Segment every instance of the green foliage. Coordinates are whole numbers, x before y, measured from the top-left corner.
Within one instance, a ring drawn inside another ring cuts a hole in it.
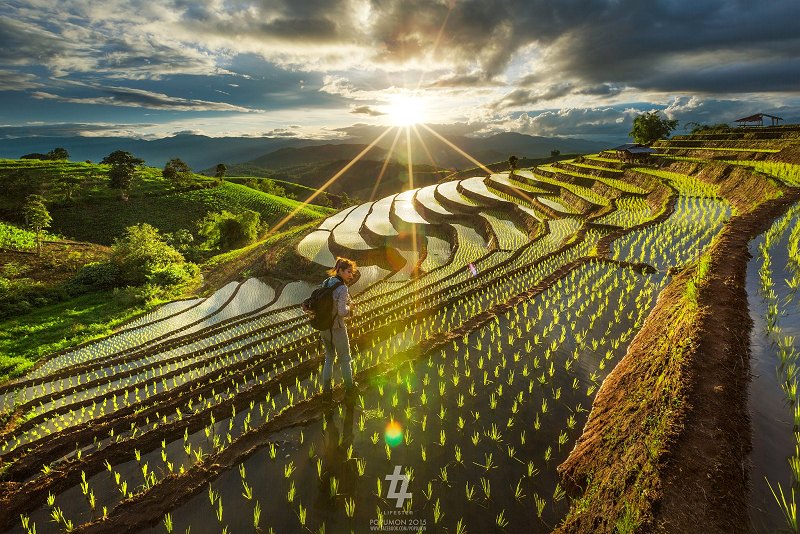
[[[514,155],[511,155],[508,159],[509,167],[511,171],[514,171],[517,167],[518,161],[518,157]]]
[[[4,320],[0,314],[0,380],[21,375],[40,357],[87,340],[110,334],[112,329],[124,321],[142,312],[145,305],[150,306],[157,302],[147,302],[150,295],[138,289],[124,289],[111,292],[93,293],[37,305],[29,304],[27,309],[18,311]]]
[[[218,163],[215,169],[215,178],[219,179],[220,180],[224,179],[225,176],[227,171],[227,168],[224,163]]]
[[[16,227],[16,226],[0,222],[0,249],[16,250],[20,251],[33,250],[36,246],[36,234],[30,231]],[[56,239],[57,236],[42,231],[41,238],[46,239]]]
[[[20,160],[21,159],[49,160],[65,160],[69,159],[69,155],[67,150],[62,147],[57,147],[46,154],[38,153],[32,153],[21,156]]]
[[[69,159],[69,153],[65,148],[61,147],[57,147],[48,153],[49,159],[54,160],[65,160]]]
[[[113,289],[117,284],[119,276],[119,269],[115,264],[108,262],[93,262],[83,266],[69,284],[73,287],[86,290]]]
[[[27,225],[32,228],[36,235],[37,252],[41,253],[41,232],[52,224],[52,218],[44,203],[44,198],[39,195],[29,195],[22,209],[24,216]]]
[[[135,157],[127,151],[118,150],[113,152],[104,158],[100,163],[111,165],[108,175],[110,180],[109,185],[111,188],[121,190],[122,200],[127,200],[130,189],[138,166],[144,163],[144,160]]]
[[[111,261],[118,271],[118,285],[141,285],[147,283],[164,286],[177,284],[187,281],[197,274],[196,266],[186,263],[182,254],[165,242],[157,229],[147,223],[143,223],[127,228],[124,236],[115,240],[112,250]]]
[[[238,215],[224,210],[220,213],[209,213],[200,225],[200,235],[206,238],[206,248],[226,251],[241,247],[254,242],[258,235],[260,224],[260,214],[251,210],[246,210]]]
[[[244,182],[246,186],[263,192],[269,194],[286,198],[297,198],[293,195],[287,195],[285,188],[277,184],[274,180],[268,178],[254,179],[256,178],[251,178]]]
[[[725,132],[731,130],[730,126],[725,123],[719,123],[712,125],[701,124],[696,122],[688,122],[684,127],[686,128],[691,127],[691,134],[704,133]]]
[[[181,188],[189,185],[192,181],[192,172],[189,166],[184,161],[179,158],[173,158],[167,162],[162,172],[164,179],[172,182],[176,188]]]
[[[668,137],[671,132],[677,127],[678,121],[674,119],[661,118],[658,111],[654,111],[645,113],[636,117],[633,122],[633,127],[629,134],[638,143],[648,145],[660,139]]]

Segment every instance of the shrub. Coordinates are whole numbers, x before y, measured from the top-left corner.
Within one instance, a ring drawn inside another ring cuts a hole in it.
[[[149,224],[144,223],[126,228],[125,236],[116,239],[112,247],[111,262],[118,270],[118,281],[120,285],[131,285],[135,286],[178,278],[183,280],[193,277],[194,268],[186,264],[183,255],[163,240],[158,230]],[[170,274],[163,274],[173,268],[186,270],[186,275],[174,276],[175,271]]]
[[[111,289],[117,286],[119,275],[119,270],[113,263],[107,262],[93,262],[83,266],[69,284],[72,288],[77,290],[84,289]]]

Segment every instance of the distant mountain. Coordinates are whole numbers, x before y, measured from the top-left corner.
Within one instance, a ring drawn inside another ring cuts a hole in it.
[[[475,163],[458,152],[449,143],[454,145],[477,161],[486,164],[507,160],[510,155],[515,155],[519,158],[534,158],[549,157],[553,149],[565,154],[570,153],[580,154],[596,152],[611,146],[607,143],[566,138],[551,138],[508,132],[480,138],[461,136],[446,136],[448,144],[426,130],[418,129],[419,136],[412,136],[411,158],[414,163],[432,163],[438,167],[461,169],[475,167]],[[407,161],[408,151],[403,136],[395,148],[393,156],[401,162]],[[387,135],[378,146],[389,149],[392,140]]]
[[[40,152],[47,152],[55,147],[65,147],[69,153],[72,161],[90,160],[98,162],[115,150],[126,150],[145,160],[147,166],[162,167],[171,158],[181,158],[196,170],[210,167],[219,163],[226,163],[247,161],[286,146],[299,147],[327,143],[331,142],[303,139],[231,137],[216,138],[194,135],[178,135],[172,137],[150,140],[116,137],[42,137],[7,139],[0,140],[0,157],[13,159],[29,153]]]
[[[351,160],[364,150],[368,146],[364,144],[327,144],[316,146],[310,146],[299,148],[290,147],[282,148],[247,162],[249,164],[259,167],[270,169],[276,169],[301,165],[317,162],[327,162],[341,160]],[[361,159],[375,161],[383,161],[386,155],[386,151],[380,148],[374,147]]]
[[[22,155],[36,152],[45,153],[56,147],[65,147],[73,161],[91,160],[97,162],[115,150],[126,150],[145,160],[147,166],[162,167],[170,158],[181,158],[196,170],[209,168],[219,163],[232,164],[257,161],[272,168],[322,161],[349,160],[374,139],[363,136],[340,141],[282,138],[225,137],[219,138],[184,134],[153,140],[113,137],[37,137],[0,140],[0,158],[18,158]],[[501,133],[482,138],[459,136],[447,136],[448,140],[475,159],[486,164],[507,159],[510,154],[533,158],[549,156],[552,149],[565,153],[589,153],[613,146],[608,143],[566,138],[548,138],[515,133]],[[423,128],[418,128],[421,144],[416,134],[412,135],[411,159],[415,163],[431,164],[437,167],[462,169],[475,166],[472,162]],[[375,161],[383,159],[390,149],[394,136],[388,135],[363,158]],[[403,163],[407,161],[409,152],[406,146],[405,136],[401,136],[391,158]],[[297,149],[325,146],[326,148],[304,152]]]

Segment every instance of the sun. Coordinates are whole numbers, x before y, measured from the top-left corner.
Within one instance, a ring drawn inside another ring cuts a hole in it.
[[[425,121],[425,108],[423,99],[417,96],[409,94],[399,94],[391,97],[387,109],[388,116],[392,124],[396,126],[408,126],[420,123]]]

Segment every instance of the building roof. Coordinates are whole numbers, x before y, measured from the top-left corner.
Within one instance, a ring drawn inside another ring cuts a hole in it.
[[[637,143],[627,143],[611,149],[617,151],[622,151],[627,152],[632,154],[653,153],[656,151],[651,148],[641,144]]]
[[[627,143],[622,145],[621,145],[614,148],[612,150],[622,151],[631,149],[632,148],[645,146],[638,143]]]
[[[753,115],[735,120],[734,122],[752,122],[761,121],[765,117],[778,120],[783,120],[782,118],[763,113],[758,113]]]

